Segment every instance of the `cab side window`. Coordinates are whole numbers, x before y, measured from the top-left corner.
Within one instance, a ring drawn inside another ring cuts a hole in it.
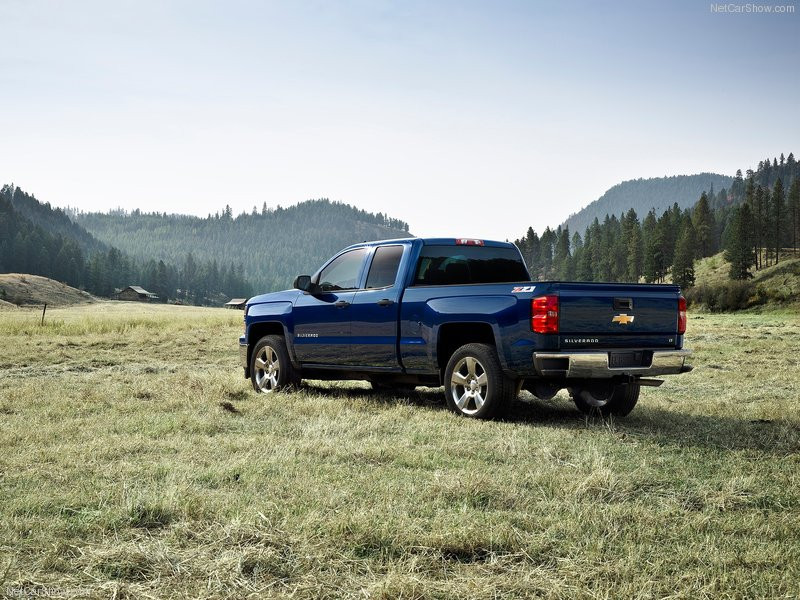
[[[366,284],[366,289],[371,289],[387,287],[394,285],[402,256],[404,247],[400,245],[382,246],[376,249],[370,268]]]
[[[328,292],[355,289],[358,283],[358,278],[365,258],[366,252],[366,248],[360,248],[344,253],[336,258],[321,271],[318,278],[318,282],[323,292]]]

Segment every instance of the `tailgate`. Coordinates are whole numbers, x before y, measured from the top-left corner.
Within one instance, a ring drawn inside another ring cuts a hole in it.
[[[629,347],[676,347],[679,288],[669,285],[614,284],[559,284],[559,331],[562,348]]]

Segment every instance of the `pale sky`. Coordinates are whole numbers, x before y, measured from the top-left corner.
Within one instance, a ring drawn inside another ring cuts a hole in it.
[[[74,1],[0,0],[0,183],[14,183],[50,204],[102,212],[115,207],[206,215],[230,204],[235,212],[326,197],[409,221],[413,234],[513,239],[531,225],[539,231],[556,224],[624,179],[711,171],[727,174],[756,165],[761,158],[800,150],[800,5],[793,14],[713,13],[709,2],[644,2],[380,1]]]

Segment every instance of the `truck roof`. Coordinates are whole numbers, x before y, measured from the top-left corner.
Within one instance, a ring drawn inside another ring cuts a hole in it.
[[[511,242],[507,242],[472,238],[423,238],[410,237],[406,238],[400,238],[383,240],[367,241],[351,245],[346,249],[361,247],[366,247],[391,243],[396,243],[421,241],[423,245],[442,245],[446,246],[463,245],[475,245],[491,247],[506,247],[511,248],[516,247]]]

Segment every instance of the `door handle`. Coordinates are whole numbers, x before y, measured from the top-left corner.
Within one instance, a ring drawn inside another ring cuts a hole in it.
[[[343,300],[341,300],[334,303],[334,306],[338,308],[345,308],[349,306],[350,306],[350,302]]]
[[[394,300],[384,298],[380,300],[376,303],[380,306],[385,306],[383,307],[389,306],[394,304]]]

